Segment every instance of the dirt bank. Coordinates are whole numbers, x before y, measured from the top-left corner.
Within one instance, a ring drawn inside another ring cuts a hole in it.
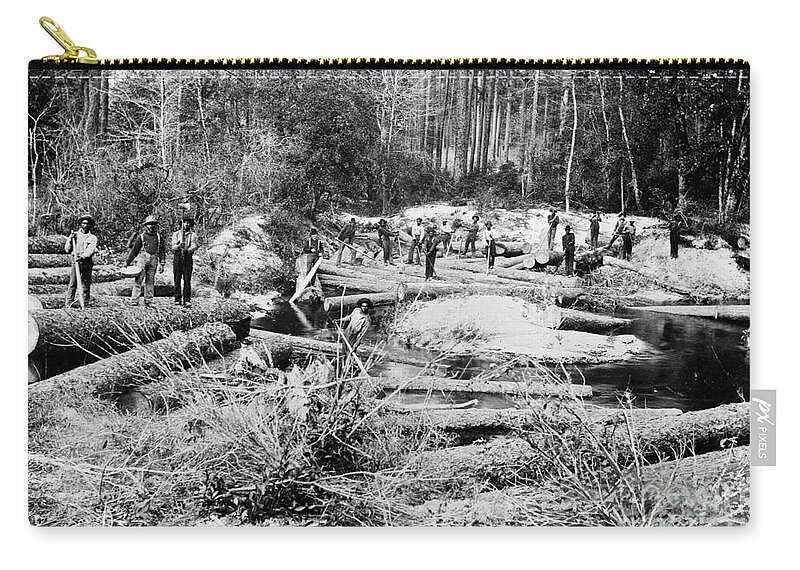
[[[549,362],[571,362],[596,363],[623,360],[646,351],[646,344],[632,335],[607,336],[575,331],[555,330],[548,328],[545,313],[538,307],[515,297],[485,295],[446,298],[415,304],[401,319],[396,329],[398,336],[414,346],[462,355],[499,353],[526,356]]]

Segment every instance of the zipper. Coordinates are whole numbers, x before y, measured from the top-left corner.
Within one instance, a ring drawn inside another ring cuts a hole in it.
[[[64,50],[64,54],[47,56],[29,63],[31,68],[44,68],[78,64],[120,69],[147,68],[171,69],[190,68],[352,68],[393,68],[420,69],[443,68],[469,68],[516,69],[525,68],[548,69],[565,69],[585,68],[592,69],[627,68],[652,69],[656,68],[717,69],[721,68],[736,69],[749,68],[749,63],[745,59],[725,58],[665,58],[649,59],[627,58],[575,58],[553,59],[476,58],[409,59],[379,58],[339,58],[305,59],[283,58],[227,58],[205,59],[165,58],[99,58],[93,49],[76,45],[59,25],[49,17],[41,17],[39,23]]]

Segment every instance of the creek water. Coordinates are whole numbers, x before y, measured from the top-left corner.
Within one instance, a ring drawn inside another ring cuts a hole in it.
[[[652,350],[629,360],[597,365],[572,365],[551,367],[552,372],[561,378],[568,377],[572,383],[586,383],[593,387],[592,402],[598,404],[616,404],[620,399],[631,400],[634,406],[658,408],[673,407],[685,411],[703,409],[742,400],[749,393],[749,357],[747,349],[742,342],[743,326],[711,319],[666,314],[622,311],[616,315],[632,319],[630,324],[614,334],[632,334],[649,344]],[[332,326],[323,308],[298,307],[278,300],[273,309],[252,321],[251,327],[323,340],[333,340]],[[447,376],[466,378],[494,371],[496,366],[490,359],[474,357],[443,358]],[[463,394],[457,396],[433,395],[433,401],[461,403],[475,398],[479,399],[478,408],[502,408],[514,406],[513,400],[504,396]],[[383,361],[371,369],[373,373],[400,376],[412,376],[420,372],[420,367]],[[389,343],[385,348],[388,353],[415,357],[423,361],[430,361],[437,357],[436,353]],[[432,398],[428,393],[402,393],[401,402],[416,403]],[[525,372],[517,369],[496,373],[499,380],[519,380]],[[373,327],[365,338],[365,343],[374,343],[386,339],[379,327]],[[375,315],[380,319],[382,310],[378,308]]]

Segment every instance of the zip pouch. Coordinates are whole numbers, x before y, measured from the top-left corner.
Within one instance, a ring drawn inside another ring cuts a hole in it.
[[[41,526],[257,525],[396,526],[709,526],[746,524],[749,516],[749,65],[740,60],[113,60],[76,45],[55,22],[41,21],[65,52],[29,64],[29,347],[29,519]]]

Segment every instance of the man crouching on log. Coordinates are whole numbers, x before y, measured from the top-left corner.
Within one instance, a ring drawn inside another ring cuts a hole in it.
[[[139,304],[142,293],[142,285],[144,281],[144,305],[148,307],[154,296],[154,284],[155,274],[157,267],[159,273],[163,273],[166,258],[164,241],[158,231],[158,222],[156,217],[152,215],[147,217],[144,224],[146,229],[143,233],[135,236],[131,243],[131,249],[127,257],[126,266],[131,265],[135,261],[141,272],[136,276],[132,292],[131,304],[135,306]]]
[[[82,289],[83,305],[88,304],[90,299],[90,289],[92,277],[93,258],[97,245],[97,238],[90,231],[95,225],[92,217],[88,214],[80,217],[78,221],[79,229],[71,233],[65,244],[65,253],[73,253],[75,261],[71,266],[70,279],[65,296],[65,307],[69,308],[74,302],[79,278]],[[79,273],[75,272],[77,264]]]
[[[191,280],[193,268],[193,255],[197,248],[197,234],[193,231],[194,220],[190,218],[184,218],[181,229],[172,234],[171,247],[173,254],[174,297],[175,305],[183,304],[186,308],[191,307]]]

